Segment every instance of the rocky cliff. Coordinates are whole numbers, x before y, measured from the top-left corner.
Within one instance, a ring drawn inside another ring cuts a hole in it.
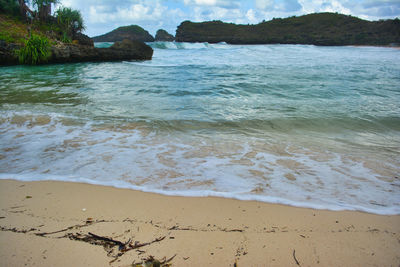
[[[400,44],[400,19],[371,22],[354,17],[335,13],[316,13],[297,17],[293,17],[282,19],[275,19],[255,25],[239,25],[217,21],[197,23],[186,21],[181,23],[177,30],[176,37],[176,41],[181,42],[207,42],[212,43],[225,42],[233,44],[272,44],[276,43],[287,44],[341,45],[379,45]]]
[[[120,27],[110,32],[100,36],[92,37],[93,42],[112,42],[121,41],[126,39],[134,41],[151,42],[155,41],[154,40],[153,36],[152,36],[145,30],[139,26],[135,25],[129,25],[131,26],[126,26]]]
[[[164,41],[171,42],[175,40],[175,38],[174,36],[170,34],[166,31],[162,29],[159,29],[157,32],[155,37],[155,41]]]

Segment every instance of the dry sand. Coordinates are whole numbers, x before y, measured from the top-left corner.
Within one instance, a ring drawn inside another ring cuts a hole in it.
[[[151,255],[158,259],[175,257],[169,262],[174,266],[233,266],[235,262],[240,266],[400,266],[400,216],[382,216],[356,212],[337,212],[307,209],[249,201],[242,201],[218,198],[194,198],[172,197],[121,189],[83,184],[58,182],[20,182],[9,180],[0,180],[0,250],[1,266],[129,266],[134,262],[140,262]]]

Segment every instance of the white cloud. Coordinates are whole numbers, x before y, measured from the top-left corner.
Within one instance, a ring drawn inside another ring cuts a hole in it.
[[[238,8],[240,5],[240,1],[238,0],[185,0],[183,1],[186,6],[193,6],[193,7],[197,6],[201,6],[218,7],[230,9]]]
[[[246,17],[249,23],[252,24],[258,23],[260,21],[257,17],[256,13],[253,9],[249,9],[246,13]]]
[[[350,14],[350,10],[344,7],[340,1],[336,0],[329,0],[331,1],[323,0],[299,0],[299,1],[303,8],[303,11],[305,14],[319,12],[336,12],[344,14]]]
[[[271,8],[272,9],[274,4],[274,0],[255,0],[255,4],[257,8],[262,10],[266,10]]]
[[[211,5],[213,6],[217,4],[217,0],[195,0],[195,3],[198,5]]]
[[[255,4],[257,8],[263,11],[269,11],[294,12],[300,10],[301,10],[302,7],[300,3],[296,0],[255,0]]]

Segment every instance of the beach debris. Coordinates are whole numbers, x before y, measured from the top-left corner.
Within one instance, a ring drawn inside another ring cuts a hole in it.
[[[29,199],[33,197],[29,195],[28,195],[27,194],[26,199]]]
[[[82,208],[82,211],[85,212],[86,210],[86,208]]]
[[[155,259],[155,257],[151,255],[146,258],[142,259],[142,261],[143,262],[139,263],[132,262],[131,266],[134,267],[166,267],[171,266],[170,262],[175,258],[177,254],[175,254],[175,255],[168,259],[165,257],[160,260]]]
[[[68,231],[73,229],[77,229],[89,226],[90,224],[84,223],[86,224],[81,224],[75,225],[59,230],[51,232],[34,233],[36,234],[34,235],[40,236],[44,236],[51,235]],[[92,224],[95,223],[101,223],[106,221],[104,220],[96,220],[98,221],[93,221]]]
[[[296,257],[295,252],[295,248],[293,251],[293,257],[295,261],[298,266],[301,266],[299,262]]]
[[[36,230],[35,228],[25,229],[17,229],[16,227],[12,228],[8,228],[0,226],[0,231],[8,231],[16,233],[28,233]]]
[[[130,250],[134,250],[164,240],[167,236],[160,237],[148,242],[142,243],[138,241],[132,242],[131,238],[128,241],[124,242],[108,237],[99,235],[89,232],[87,234],[79,233],[68,233],[64,236],[72,240],[80,241],[88,243],[94,245],[98,245],[103,247],[109,257],[114,258],[110,263],[114,262],[120,257]]]
[[[176,225],[174,226],[173,226],[167,229],[170,230],[189,231],[197,231],[191,227],[181,227],[177,225]]]
[[[242,256],[244,256],[248,254],[248,253],[245,248],[244,246],[240,246],[237,250],[236,253],[236,257],[237,259],[241,257]]]
[[[90,217],[86,219],[86,224],[90,224],[94,222],[94,219]]]
[[[220,231],[227,232],[244,232],[244,230],[242,229],[227,229],[225,228]]]

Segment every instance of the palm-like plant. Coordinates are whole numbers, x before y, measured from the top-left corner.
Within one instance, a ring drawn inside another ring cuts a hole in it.
[[[65,7],[61,7],[56,11],[55,15],[56,14],[57,21],[59,25],[65,34],[72,38],[76,33],[80,32],[85,29],[85,28],[82,17],[80,11],[71,9],[72,8]]]

